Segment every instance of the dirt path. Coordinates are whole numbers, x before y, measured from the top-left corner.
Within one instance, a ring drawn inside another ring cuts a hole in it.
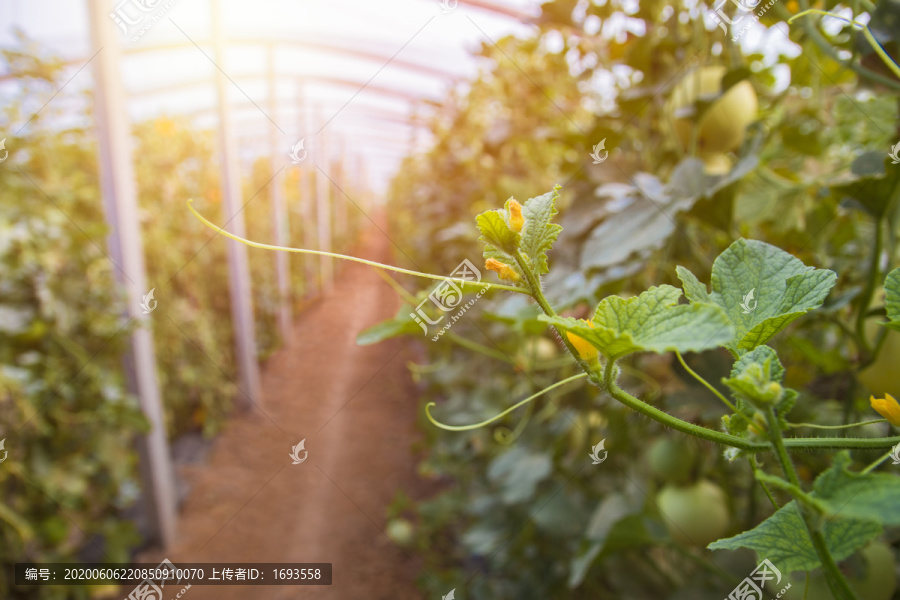
[[[383,534],[386,507],[399,489],[421,491],[411,447],[417,437],[414,428],[416,413],[415,393],[405,364],[411,355],[404,340],[396,340],[361,348],[354,342],[357,332],[395,313],[400,301],[372,268],[350,263],[343,268],[334,289],[297,317],[295,339],[267,362],[263,374],[265,416],[258,410],[234,416],[213,444],[207,465],[180,468],[191,489],[181,510],[178,543],[166,553],[172,562],[333,562],[334,582],[330,587],[193,586],[185,595],[190,600],[219,600],[319,598],[331,600],[422,598],[414,584],[420,562],[397,547]],[[376,260],[388,259],[389,241],[375,229],[364,237],[361,254]],[[292,446],[305,438],[308,460],[294,466],[289,456]]]

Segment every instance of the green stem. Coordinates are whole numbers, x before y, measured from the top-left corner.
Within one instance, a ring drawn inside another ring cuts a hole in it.
[[[543,294],[540,282],[531,269],[521,251],[517,251],[515,255],[515,259],[526,279],[526,283],[530,290],[530,294],[535,300],[544,313],[550,318],[558,316]],[[553,326],[562,342],[585,372],[590,375],[593,382],[596,371],[587,361],[583,359],[578,351],[571,342],[568,337],[567,332],[558,327]]]
[[[816,45],[835,62],[852,70],[860,76],[888,87],[894,90],[900,90],[900,83],[890,78],[855,63],[843,61],[829,41],[820,33],[814,28],[810,22],[806,21],[802,25],[805,32]],[[787,19],[791,19],[791,13],[778,2],[773,6],[773,10],[782,18]]]
[[[448,339],[461,346],[470,350],[513,365],[517,363],[512,359],[503,353],[495,350],[479,343],[449,331],[447,333]]]
[[[888,458],[892,457],[893,453],[893,449],[886,453],[878,459],[861,471],[862,474],[866,474],[870,472],[876,468]]]
[[[804,504],[798,501],[797,508],[805,524],[814,548],[821,563],[824,575],[830,589],[836,600],[856,600],[856,597],[830,553],[821,530],[814,524],[814,515],[810,514],[810,509]],[[780,425],[774,407],[768,406],[765,412],[767,421],[769,438],[774,447],[783,472],[792,485],[799,489],[801,485],[795,469],[787,452],[781,433]]]
[[[351,256],[322,251],[271,245],[254,242],[233,234],[213,224],[197,212],[192,205],[193,200],[188,200],[188,208],[204,225],[224,236],[251,247],[268,250],[323,256],[351,261],[386,270],[429,279],[443,281],[448,280],[466,286],[472,286],[478,288],[485,288],[500,289],[529,295],[528,289],[495,283],[469,281],[464,279],[447,277],[434,274],[415,271],[392,266]]]
[[[900,68],[883,49],[869,29],[867,25],[855,20],[849,19],[831,12],[825,11],[818,9],[807,9],[788,19],[788,24],[799,18],[808,14],[819,14],[825,16],[829,16],[843,21],[861,28],[869,44],[878,55],[886,66],[900,79]]]
[[[780,507],[768,487],[763,481],[759,480],[756,476],[759,469],[758,465],[754,456],[750,456],[749,460],[751,467],[754,473],[754,477],[760,485],[776,511],[780,509]]]
[[[602,382],[594,380],[597,384],[601,385],[612,397],[630,408],[671,428],[702,439],[752,452],[759,452],[771,450],[770,445],[764,442],[756,442],[710,429],[681,420],[634,397],[623,390],[616,384],[613,372],[614,363],[610,360],[606,366]]]
[[[501,418],[525,404],[558,387],[575,380],[587,377],[587,374],[581,373],[558,382],[547,387],[533,395],[519,402],[495,416],[484,421],[474,424],[457,426],[444,424],[437,421],[433,418],[430,412],[431,407],[436,406],[436,402],[431,402],[427,403],[425,408],[426,416],[431,423],[440,428],[450,431],[466,431],[476,429],[489,424]]]
[[[870,265],[867,280],[861,297],[856,320],[856,330],[857,336],[863,346],[867,358],[873,353],[873,349],[866,338],[864,326],[865,326],[866,314],[873,296],[879,271],[879,264],[883,241],[883,230],[882,221],[879,217],[875,222],[876,229]]]
[[[814,450],[861,449],[877,449],[893,447],[900,442],[900,435],[888,438],[839,438],[835,437],[813,438],[787,438],[783,439],[783,444],[788,448],[794,450]]]
[[[843,425],[836,425],[830,426],[807,423],[788,423],[789,426],[793,428],[799,428],[804,427],[830,430],[850,428],[855,427],[873,424],[886,422],[886,419],[879,419],[863,422],[854,423]]]
[[[684,360],[680,352],[676,350],[675,353],[677,358],[684,369],[698,381],[702,384],[721,400],[729,409],[736,413],[738,412],[737,408],[729,401],[715,388],[708,382],[688,366]]]

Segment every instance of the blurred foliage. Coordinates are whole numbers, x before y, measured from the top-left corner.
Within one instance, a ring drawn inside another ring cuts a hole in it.
[[[787,367],[785,383],[800,392],[791,421],[834,425],[873,418],[868,394],[900,393],[893,333],[879,333],[875,324],[884,309],[882,286],[886,272],[898,264],[900,189],[887,153],[900,137],[897,80],[880,80],[851,27],[823,26],[816,16],[790,26],[769,27],[755,51],[746,53],[707,17],[710,7],[691,3],[559,0],[547,3],[531,35],[504,38],[479,50],[484,65],[479,79],[434,110],[432,149],[407,159],[390,190],[391,236],[423,270],[447,274],[466,257],[480,267],[475,216],[513,196],[523,201],[561,183],[560,217],[564,230],[551,253],[544,288],[556,310],[579,318],[608,294],[634,295],[655,284],[677,284],[675,266],[683,265],[708,282],[713,259],[740,236],[764,240],[817,267],[836,271],[840,277],[823,308],[802,318],[772,342]],[[419,581],[430,597],[464,586],[466,598],[623,598],[720,599],[756,567],[753,553],[717,551],[681,545],[670,536],[656,503],[670,467],[654,466],[648,448],[674,435],[585,385],[571,384],[485,428],[462,432],[441,431],[422,419],[427,458],[419,464],[420,475],[444,486],[440,494],[391,512],[415,524],[415,548],[426,563]],[[455,424],[476,423],[576,371],[546,326],[535,319],[539,309],[521,296],[489,292],[439,342],[423,341],[426,361],[409,365],[426,401],[437,401],[436,419]],[[719,97],[699,97],[678,116],[666,104],[676,86],[695,68],[724,65],[724,88],[747,80],[758,96],[759,108],[740,145],[725,153],[726,172],[715,173],[675,136],[673,120],[685,116],[696,125]],[[641,355],[625,360],[624,388],[679,418],[718,429],[726,409],[670,356]],[[709,482],[725,491],[727,537],[754,527],[773,512],[746,462],[728,463],[716,446],[688,439],[699,455],[674,471],[691,471],[683,490],[710,490]],[[719,350],[685,356],[688,365],[714,385],[729,374],[731,359]],[[394,335],[421,336],[421,329],[400,323],[424,296],[422,291],[395,320],[361,336],[367,343]],[[829,466],[827,454],[794,456],[805,484]],[[772,26],[806,5],[777,2],[761,21]],[[610,455],[602,465],[592,466],[587,453],[602,438]],[[589,153],[603,139],[610,158],[596,165]],[[884,436],[886,425],[870,425],[848,435]],[[879,453],[854,451],[857,466],[875,460]],[[888,527],[883,539],[896,542],[898,530]],[[802,586],[785,597],[802,598]]]
[[[15,48],[2,51],[6,69],[18,84],[2,116],[9,156],[0,169],[0,362],[0,437],[9,456],[0,469],[0,562],[88,560],[127,562],[141,540],[129,510],[141,494],[134,439],[149,427],[124,380],[122,359],[133,327],[125,318],[124,296],[106,248],[107,229],[99,185],[97,152],[89,96],[66,90],[42,108],[62,85],[62,62],[19,33]],[[228,279],[224,240],[184,213],[186,199],[194,198],[199,209],[211,215],[221,203],[214,133],[197,130],[184,119],[161,117],[135,125],[132,132],[147,280],[159,304],[147,320],[154,334],[158,376],[169,438],[197,429],[209,437],[223,425],[237,390],[229,296],[221,284]],[[259,356],[270,354],[279,344],[275,315],[277,294],[271,253],[250,252]],[[272,239],[271,205],[263,189],[271,174],[259,181],[255,172],[245,185],[247,231],[255,239]],[[88,598],[90,587],[31,588],[29,598]],[[293,293],[298,301],[307,291],[302,261],[294,260]],[[292,169],[283,179],[289,202],[298,203],[297,174]],[[0,569],[0,598],[18,598],[10,588],[9,569]],[[299,232],[292,232],[291,245],[303,245]],[[339,242],[348,244],[353,232],[345,232]]]

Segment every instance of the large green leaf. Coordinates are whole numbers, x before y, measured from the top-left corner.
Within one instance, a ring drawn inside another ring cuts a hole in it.
[[[889,321],[883,325],[896,330],[900,330],[900,268],[896,268],[887,275],[884,287],[886,295],[886,311]]]
[[[800,571],[808,571],[821,566],[798,508],[797,501],[791,501],[755,528],[730,538],[719,540],[708,545],[709,550],[735,550],[741,548],[749,548],[757,552],[759,556],[767,558],[783,572]],[[832,556],[839,561],[846,558],[882,532],[882,527],[875,521],[845,518],[839,518],[826,522],[823,531],[826,543]]]
[[[900,502],[900,477],[886,473],[864,474],[848,471],[851,459],[845,450],[837,455],[831,468],[817,477],[812,496],[817,500],[817,504],[831,517],[869,520],[884,525],[900,525],[900,511],[896,510]]]
[[[805,265],[799,259],[776,247],[760,241],[742,239],[733,243],[715,261],[712,271],[712,291],[708,292],[705,286],[686,268],[678,266],[676,271],[684,286],[686,296],[693,303],[713,303],[723,308],[734,328],[734,337],[723,346],[738,354],[763,344],[794,320],[812,309],[819,307],[836,281],[836,274],[829,270],[816,269]]]
[[[677,304],[682,292],[673,286],[664,285],[653,287],[636,297],[626,299],[616,296],[607,297],[599,304],[592,321],[593,327],[578,319],[542,316],[541,319],[583,338],[593,345],[610,360],[616,360],[632,352],[649,351],[660,353],[676,350],[681,351],[699,351],[725,343],[733,337],[733,330],[724,311],[712,304]]]
[[[892,526],[900,524],[900,513],[896,510],[900,497],[900,477],[883,473],[875,474],[854,473],[848,470],[851,460],[848,452],[844,451],[837,455],[830,469],[819,475],[814,483],[813,490],[806,498],[824,517],[824,535],[829,549],[836,560],[842,560],[880,534],[884,525]],[[752,548],[788,571],[812,569],[821,566],[801,517],[796,499],[778,511],[754,529],[725,540],[720,540],[710,545],[709,549],[735,549],[741,547]]]

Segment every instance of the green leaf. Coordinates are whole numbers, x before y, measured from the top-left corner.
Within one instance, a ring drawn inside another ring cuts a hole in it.
[[[882,150],[865,153],[856,158],[852,166],[853,173],[862,176],[857,179],[831,188],[832,195],[839,200],[852,206],[859,207],[877,219],[886,217],[893,197],[900,183],[900,170],[888,166],[888,158]]]
[[[546,253],[550,250],[562,229],[560,225],[551,223],[552,218],[557,214],[555,203],[559,196],[559,185],[552,191],[528,200],[523,206],[523,215],[525,219],[520,248],[530,263],[531,270],[538,276],[550,272]]]
[[[836,281],[836,274],[829,270],[816,269],[805,265],[799,259],[776,247],[760,241],[742,239],[733,243],[715,261],[712,271],[712,291],[708,292],[695,276],[680,265],[676,270],[684,286],[689,300],[693,303],[713,303],[723,308],[734,328],[734,337],[723,345],[736,354],[751,350],[764,343],[800,316],[821,305]]]
[[[796,501],[791,501],[752,530],[746,531],[733,537],[716,541],[706,546],[712,550],[735,550],[741,548],[749,548],[757,552],[759,556],[767,558],[783,572],[800,571],[808,571],[821,566],[802,518]],[[868,520],[845,518],[838,518],[826,522],[823,531],[827,547],[836,561],[844,560],[872,539],[881,534],[882,528],[878,523]]]
[[[412,318],[410,314],[414,309],[409,305],[404,304],[400,309],[394,318],[379,323],[362,331],[357,335],[356,342],[359,345],[369,345],[381,342],[388,339],[408,335],[417,335],[422,333],[422,329]]]
[[[757,363],[763,366],[768,381],[782,382],[785,372],[785,370],[776,353],[771,347],[765,346],[758,346],[757,348],[743,355],[734,363],[731,373],[731,378],[736,378],[750,363]]]
[[[486,244],[486,250],[498,251],[508,256],[515,255],[520,237],[518,233],[511,230],[508,224],[508,217],[505,210],[490,210],[476,216],[476,223],[482,235],[479,240]]]
[[[710,304],[677,304],[682,291],[672,286],[663,285],[658,287],[653,287],[636,297],[627,300],[617,296],[610,296],[601,301],[593,317],[593,328],[583,321],[570,318],[540,316],[541,320],[548,322],[583,338],[594,346],[610,360],[616,360],[632,352],[649,351],[660,353],[676,350],[681,352],[702,350],[719,345],[732,338],[733,330],[724,312],[717,306]]]
[[[889,321],[883,325],[891,329],[900,330],[900,268],[896,268],[887,275],[884,287],[886,295],[886,310]]]
[[[508,211],[504,209],[485,211],[476,217],[476,223],[482,235],[478,240],[484,243],[483,255],[486,260],[492,258],[510,266],[519,276],[523,281],[526,277],[519,267],[516,260],[521,235],[511,230],[508,221]]]
[[[494,459],[487,471],[488,479],[501,486],[501,498],[505,504],[513,504],[531,499],[535,492],[538,484],[550,475],[553,468],[553,464],[549,457],[543,454],[532,453],[521,447],[516,447]]]
[[[830,517],[864,519],[884,525],[900,525],[900,511],[895,510],[900,502],[900,477],[886,473],[864,474],[848,471],[851,459],[845,450],[837,455],[831,468],[818,476],[814,484],[814,497]]]

